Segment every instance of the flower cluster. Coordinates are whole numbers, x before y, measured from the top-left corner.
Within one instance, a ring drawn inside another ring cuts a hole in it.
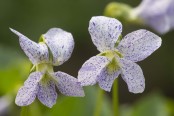
[[[19,42],[22,49],[29,58],[33,65],[34,65],[28,78],[24,83],[24,84],[25,85],[20,88],[16,97],[15,103],[20,106],[25,106],[30,104],[35,100],[36,96],[40,101],[42,103],[48,107],[52,107],[56,102],[57,97],[56,86],[61,93],[68,96],[84,96],[84,92],[82,88],[78,82],[77,79],[65,73],[60,71],[56,72],[53,71],[53,66],[58,66],[62,64],[69,59],[72,53],[74,46],[74,42],[73,37],[70,33],[58,28],[51,28],[47,33],[42,35],[39,43],[36,43],[32,41],[22,34],[13,29],[10,29],[12,32],[19,36]]]
[[[122,24],[117,20],[113,18],[110,18],[102,16],[96,16],[91,19],[89,23],[89,27],[88,29],[91,36],[92,41],[97,48],[100,52],[101,53],[96,56],[92,57],[84,63],[78,73],[78,80],[81,84],[83,86],[93,85],[97,83],[98,81],[100,88],[101,88],[106,91],[110,91],[113,83],[116,78],[121,74],[123,80],[127,83],[129,91],[133,93],[140,93],[144,91],[145,85],[145,81],[142,70],[136,63],[136,62],[144,60],[144,59],[150,55],[161,46],[161,38],[154,34],[148,31],[143,29],[132,32],[127,35],[121,40]]]
[[[117,19],[100,16],[95,16],[90,20],[88,29],[91,36],[92,41],[97,48],[101,53],[92,57],[84,63],[78,73],[78,79],[75,78],[65,73],[60,71],[56,72],[53,71],[53,66],[58,66],[62,64],[69,59],[72,53],[74,46],[74,42],[73,38],[71,34],[61,29],[57,28],[53,28],[49,30],[46,34],[41,35],[40,42],[36,43],[32,41],[25,36],[15,30],[11,29],[12,32],[19,36],[19,42],[21,47],[25,53],[29,58],[33,65],[31,72],[28,78],[24,83],[24,85],[19,90],[15,101],[17,105],[21,106],[25,106],[30,104],[34,101],[36,97],[45,105],[51,108],[56,102],[57,97],[56,86],[61,93],[68,96],[84,96],[84,92],[82,88],[84,86],[95,85],[98,81],[100,88],[106,91],[110,91],[113,83],[116,78],[121,74],[123,80],[127,83],[129,91],[133,93],[140,93],[144,91],[145,87],[145,81],[144,76],[142,70],[139,65],[136,64],[136,62],[141,61],[145,59],[161,46],[161,38],[151,32],[143,29],[135,31],[126,35],[123,39],[121,35],[122,31],[122,25]]]

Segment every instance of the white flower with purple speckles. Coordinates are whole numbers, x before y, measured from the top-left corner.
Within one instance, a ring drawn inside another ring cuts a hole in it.
[[[71,34],[61,29],[57,28],[51,28],[47,33],[42,35],[40,39],[42,41],[38,43],[36,43],[32,41],[22,34],[13,29],[10,29],[12,32],[19,36],[19,42],[21,47],[25,53],[27,55],[34,66],[31,70],[32,72],[24,83],[24,84],[25,85],[20,88],[16,97],[15,103],[20,106],[25,106],[30,104],[34,101],[36,97],[46,106],[51,108],[56,102],[57,97],[56,86],[61,93],[68,96],[84,96],[84,92],[81,86],[77,80],[77,79],[63,72],[58,71],[54,73],[53,69],[53,65],[57,66],[62,64],[69,59],[72,53],[74,46],[74,42],[73,38]]]
[[[88,29],[94,44],[101,53],[98,55],[91,58],[84,63],[78,73],[78,80],[81,84],[83,86],[93,85],[97,83],[98,81],[100,88],[101,88],[106,91],[110,91],[113,83],[116,78],[121,74],[123,80],[127,83],[129,91],[133,93],[140,93],[144,91],[145,87],[145,81],[142,70],[141,69],[135,62],[137,62],[143,60],[150,55],[157,49],[161,46],[161,38],[154,34],[146,30],[141,29],[128,34],[121,41],[122,24],[117,20],[113,18],[110,18],[102,16],[95,16],[97,17],[92,17],[92,18],[89,23],[89,27]]]
[[[173,29],[174,29],[174,0],[142,0],[141,4],[136,8],[133,9],[131,13],[131,15],[134,15],[134,17],[137,17],[143,20],[143,22],[154,29],[158,32],[162,34],[163,34]]]

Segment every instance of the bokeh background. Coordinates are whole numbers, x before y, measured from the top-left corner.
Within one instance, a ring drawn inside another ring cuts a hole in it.
[[[55,67],[55,71],[60,70],[76,77],[78,71],[84,62],[91,57],[99,53],[91,40],[88,31],[88,26],[90,18],[93,16],[103,15],[105,6],[113,0],[39,0],[0,0],[0,116],[19,116],[20,112],[20,107],[16,106],[14,102],[15,96],[19,88],[28,77],[31,64],[19,46],[18,37],[11,32],[10,33],[9,27],[16,29],[31,39],[37,42],[41,34],[45,33],[49,29],[53,27],[58,27],[70,32],[73,34],[75,42],[75,48],[71,58],[65,63],[59,67]],[[162,47],[145,60],[138,63],[143,70],[146,81],[146,90],[141,94],[135,94],[129,93],[126,84],[120,76],[119,81],[119,100],[120,116],[174,116],[174,40],[174,30],[164,35],[160,35],[163,40]],[[30,107],[29,112],[30,116],[83,116],[91,116],[94,111],[96,98],[98,89],[98,85],[91,87],[84,87],[86,95],[84,98],[77,98],[67,97],[60,94],[58,98],[57,103],[52,109],[46,107],[36,100]],[[106,92],[102,107],[101,116],[113,116],[111,93]],[[144,26],[129,24],[123,24],[123,36],[137,29],[144,28],[149,30],[157,34],[154,30]],[[141,1],[139,0],[133,0],[129,1],[125,0],[118,0],[116,1],[126,3],[134,7],[138,5]]]

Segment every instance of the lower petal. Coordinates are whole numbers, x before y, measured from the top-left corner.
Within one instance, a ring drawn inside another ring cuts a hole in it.
[[[16,97],[15,102],[18,106],[25,106],[29,105],[35,100],[37,91],[38,89],[38,87],[33,87],[31,88],[23,86],[23,87],[20,88],[18,92]]]
[[[140,66],[133,62],[125,59],[120,59],[121,69],[122,73],[121,73],[123,80],[127,83],[129,91],[129,92],[136,93],[142,93],[144,91],[145,87],[145,81],[143,73],[141,68],[140,67]]]
[[[39,82],[43,75],[42,73],[38,72],[34,72],[30,74],[28,78],[24,83],[24,86],[21,87],[18,92],[15,100],[15,103],[20,106],[25,106],[30,104],[35,100],[38,88],[38,82]]]
[[[57,81],[58,82],[57,85],[58,88],[61,93],[68,96],[84,96],[84,92],[83,89],[77,79],[63,72],[58,71],[58,72],[55,73],[55,78]]]
[[[96,84],[97,80],[97,78],[102,70],[109,62],[108,58],[107,58],[103,56],[96,56],[92,57],[84,63],[78,73],[78,80],[81,84],[83,86],[93,85]]]
[[[111,72],[108,71],[107,67],[103,69],[98,79],[98,81],[100,88],[101,88],[106,91],[110,92],[111,90],[111,88],[115,79],[119,76],[120,72],[120,70],[115,71]]]
[[[57,95],[54,82],[52,80],[48,79],[43,79],[40,83],[39,81],[39,86],[37,95],[38,99],[42,102],[41,103],[50,108],[52,108],[52,106],[56,103],[57,97]]]

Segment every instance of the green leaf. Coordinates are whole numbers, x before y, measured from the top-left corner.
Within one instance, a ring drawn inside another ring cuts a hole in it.
[[[0,94],[5,94],[9,92],[16,92],[19,86],[20,85],[21,85],[28,76],[30,67],[31,67],[31,64],[28,59],[24,58],[20,54],[16,53],[13,49],[11,49],[4,47],[0,47],[0,79]]]
[[[84,97],[70,97],[64,96],[60,94],[59,95],[56,105],[52,108],[50,109],[42,105],[42,115],[45,116],[92,116],[94,114],[94,110],[96,102],[97,92],[97,88],[94,86],[90,87],[85,87],[85,92],[86,96]],[[105,94],[102,107],[101,116],[111,116],[112,114],[112,110],[111,105],[105,93]]]
[[[174,116],[174,100],[172,99],[168,99],[167,102],[167,107],[169,114],[169,116]]]
[[[165,99],[162,95],[154,93],[155,94],[153,94],[142,99],[138,102],[135,105],[133,109],[134,110],[132,116],[168,116],[167,107],[166,108],[166,103]]]

